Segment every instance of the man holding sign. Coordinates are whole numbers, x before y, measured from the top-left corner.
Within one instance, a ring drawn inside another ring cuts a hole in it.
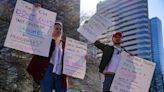
[[[115,73],[121,59],[121,52],[125,51],[125,49],[121,48],[122,37],[122,33],[120,32],[115,32],[112,34],[112,38],[113,46],[106,45],[97,41],[94,43],[96,47],[103,51],[102,59],[99,66],[99,72],[104,74],[105,78],[104,82],[103,83],[103,92],[110,92],[109,90],[112,83],[113,79],[115,75]]]

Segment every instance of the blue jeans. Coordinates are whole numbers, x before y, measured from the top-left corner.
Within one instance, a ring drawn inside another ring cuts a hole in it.
[[[42,81],[41,79],[40,84],[41,92],[52,92],[54,88],[55,92],[66,92],[66,89],[63,89],[62,86],[62,79],[61,75],[58,75],[54,73],[52,73],[53,67],[53,65],[51,64],[49,64],[47,69],[44,75]]]
[[[109,91],[114,77],[114,75],[105,75],[105,79],[103,83],[103,92],[111,92]]]

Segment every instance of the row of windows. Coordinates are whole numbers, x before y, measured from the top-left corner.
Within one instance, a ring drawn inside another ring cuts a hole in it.
[[[123,33],[135,30],[140,29],[138,30],[144,29],[148,29],[148,27],[144,25],[145,26],[141,26],[136,28],[130,28],[127,30],[123,30],[122,33]]]
[[[118,11],[126,8],[130,6],[135,6],[133,5],[144,3],[144,1],[142,0],[137,2],[121,7],[120,6],[121,6],[127,3],[129,3],[129,1],[126,1],[119,4],[113,7],[110,7],[112,8],[105,10],[107,11],[111,11],[109,10],[116,9],[118,7],[119,7],[121,8],[119,8],[116,10],[110,12],[110,14],[113,13],[118,12]],[[118,2],[118,1],[111,4],[112,5],[119,3]],[[147,8],[147,7],[146,6],[146,8]],[[125,11],[124,10],[124,12],[125,12]],[[121,13],[120,12],[120,14],[121,14]]]
[[[134,43],[137,45],[142,45],[140,46],[146,45],[150,45],[150,42],[142,42],[138,43]],[[139,48],[139,50],[151,50],[151,48],[149,47],[145,47],[143,48]],[[131,39],[129,40],[123,41],[123,43],[136,40],[137,39]],[[128,45],[124,46],[127,47],[131,47]],[[133,44],[132,46],[134,46]]]
[[[122,41],[123,43],[136,40],[135,37],[134,39],[130,39],[128,40]]]
[[[126,35],[123,36],[123,38],[126,37],[135,35],[140,34],[147,34],[147,31],[143,31],[145,30],[142,31],[133,33]]]
[[[147,50],[151,50],[151,48],[149,47],[144,47],[142,48],[138,48],[139,51]]]
[[[133,46],[138,45],[142,45],[140,46],[146,45],[150,45],[150,42],[140,42],[138,43],[132,44],[124,46],[125,47]],[[136,38],[132,39],[131,39],[123,41],[121,42],[123,43],[136,40]],[[143,47],[145,48],[141,48],[141,50],[150,50],[152,48],[148,47]]]
[[[120,25],[127,22],[134,20],[137,20],[142,18],[146,18],[147,20],[147,16],[142,15],[140,16],[126,20],[120,22],[120,23],[113,25],[114,26]],[[112,22],[116,22],[116,23],[122,19],[119,18],[117,19]],[[148,23],[148,21],[142,21],[144,22],[140,22],[143,23]],[[142,10],[141,12],[139,12],[135,13],[135,14],[143,12]],[[148,26],[147,26],[143,28],[148,28]],[[129,16],[124,16],[126,17],[130,16],[128,15]],[[116,30],[118,30],[117,28]],[[139,29],[140,29],[140,28],[139,27]]]
[[[138,29],[136,28],[130,28],[127,30],[121,32],[123,33],[131,31]]]
[[[136,34],[147,34],[149,32],[142,30],[144,31],[136,32]]]
[[[135,20],[142,19],[143,18],[147,18],[147,16],[144,16],[143,15],[133,18],[129,19],[119,22],[118,23],[117,25],[116,23],[116,26],[130,21]],[[115,21],[121,21],[118,19],[116,20]],[[127,17],[126,15],[125,18]]]
[[[150,39],[150,37],[144,36],[140,37],[135,38],[141,40]]]
[[[123,27],[119,27],[119,28],[113,30],[119,30],[125,28],[125,27],[130,27],[131,25],[127,25]],[[129,28],[129,29],[125,29],[125,30],[123,30],[123,31],[121,30],[121,32],[125,32],[125,31],[128,32],[128,31],[131,31],[131,29],[135,29],[135,28]],[[145,25],[142,26],[147,29],[149,27]],[[141,29],[138,27],[136,29]],[[130,30],[129,29],[130,29]]]
[[[123,7],[121,7],[117,10],[121,10],[131,6],[137,5],[143,3],[144,3],[143,0],[136,2]],[[127,1],[125,2],[120,4],[119,6],[123,5],[127,3],[129,3],[129,1]]]
[[[134,46],[138,45],[135,43],[136,44],[132,44],[124,46],[122,47],[124,48]]]
[[[148,8],[145,6],[139,6],[125,11],[120,12],[119,14],[130,12],[136,10],[143,8]]]
[[[150,53],[145,53],[147,52],[143,53],[137,54],[137,56],[148,56],[152,54]]]
[[[146,14],[144,10],[140,10],[142,11],[138,11],[131,14],[120,17],[117,17],[119,18],[114,21],[119,21],[123,19],[131,16],[140,14],[145,13]],[[137,18],[139,17],[137,17],[133,19],[128,19],[131,20],[135,20],[136,18],[139,19],[143,17]],[[146,16],[142,18],[147,18],[147,16]],[[142,16],[144,16],[143,14]]]
[[[144,20],[143,21],[135,22],[135,24],[145,24],[149,22],[145,20]]]
[[[133,23],[131,24],[126,25],[122,26],[118,27],[120,28],[114,29],[117,30],[122,29],[126,27],[134,26],[136,24]]]
[[[141,42],[137,44],[140,45],[148,45],[149,44],[150,45],[152,43],[148,42]],[[149,49],[150,49],[150,48],[149,47]]]
[[[148,22],[144,20],[143,20],[141,21],[140,21],[129,24],[122,26],[121,26],[118,28],[114,30],[124,29],[122,28],[128,27],[139,24],[146,24],[147,23],[148,25]]]
[[[139,7],[135,7],[131,9],[125,10],[127,11],[123,11],[116,15],[112,16],[113,17],[117,17],[123,13],[131,12],[132,11],[143,8],[148,8],[145,6],[137,6]],[[126,17],[138,14],[148,12],[144,10],[142,10],[139,12],[128,15],[126,15],[120,18],[120,19],[124,19],[122,18]],[[116,13],[117,11],[117,14],[120,9],[110,12],[109,12],[105,15],[113,14],[111,13]],[[109,9],[108,8],[108,10],[109,10]],[[106,11],[107,11],[107,10],[106,9]]]
[[[131,33],[133,34],[124,35],[123,38],[126,37],[136,35],[136,33]]]
[[[151,50],[147,48],[142,48],[142,50],[139,48],[137,49],[133,49],[127,51],[129,52],[138,51]]]
[[[138,14],[147,12],[144,10],[140,10],[142,11],[137,11],[133,13],[133,12],[128,15],[121,16],[120,19],[122,19],[126,17],[127,17]],[[122,12],[111,17],[118,17],[123,13],[128,13],[128,11],[131,12],[133,10],[127,10],[126,12]],[[111,14],[112,13],[109,13],[105,15]],[[117,12],[118,12],[118,11],[117,10]]]

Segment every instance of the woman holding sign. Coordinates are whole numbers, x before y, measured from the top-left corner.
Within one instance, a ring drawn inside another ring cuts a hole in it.
[[[53,92],[51,91],[55,90],[55,92],[66,92],[67,84],[66,76],[62,74],[63,66],[63,55],[64,45],[63,41],[61,41],[63,29],[62,28],[62,23],[58,22],[56,22],[54,26],[54,30],[52,36],[52,40],[49,55],[48,57],[45,57],[34,55],[27,69],[28,73],[32,76],[35,81],[40,84],[41,92]]]

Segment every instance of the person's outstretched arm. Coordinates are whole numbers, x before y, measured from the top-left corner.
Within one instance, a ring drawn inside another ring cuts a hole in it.
[[[94,44],[95,46],[103,51],[106,45],[97,40]]]

